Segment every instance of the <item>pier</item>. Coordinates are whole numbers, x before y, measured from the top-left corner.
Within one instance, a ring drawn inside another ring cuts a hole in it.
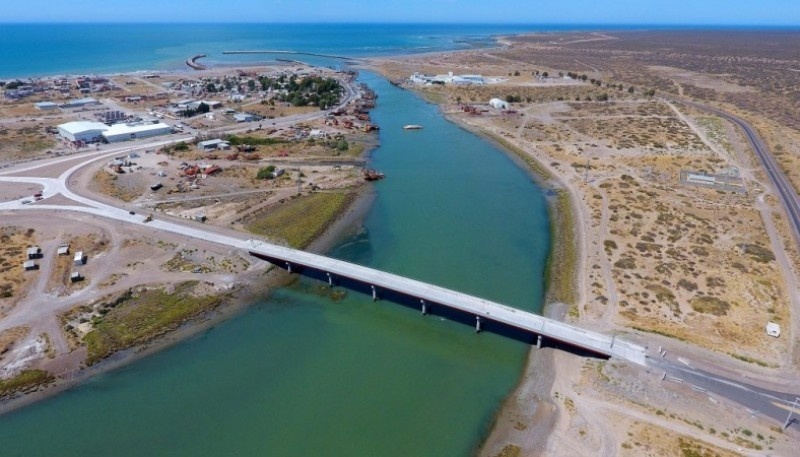
[[[383,297],[418,304],[422,316],[430,313],[433,307],[441,307],[473,317],[476,332],[480,332],[489,323],[498,323],[536,337],[536,346],[540,348],[544,339],[551,339],[597,355],[625,360],[645,366],[645,348],[615,337],[592,331],[525,311],[417,280],[355,264],[319,255],[249,239],[248,252],[253,256],[271,263],[291,273],[305,275],[326,282],[331,286],[341,285],[369,294],[375,302]]]

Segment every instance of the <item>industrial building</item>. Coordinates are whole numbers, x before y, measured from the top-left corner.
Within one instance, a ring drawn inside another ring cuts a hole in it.
[[[67,140],[75,142],[92,142],[104,140],[110,143],[135,139],[144,138],[172,133],[172,128],[167,124],[156,121],[145,121],[133,123],[122,123],[109,126],[99,122],[77,121],[58,125],[59,134]]]
[[[58,104],[57,104],[53,102],[46,101],[41,102],[35,103],[35,107],[40,110],[44,110],[42,111],[49,110],[58,109]]]
[[[138,122],[140,123],[119,124],[115,124],[109,127],[102,133],[103,138],[110,143],[162,135],[172,133],[172,127],[164,123],[158,122]]]
[[[58,128],[59,134],[66,139],[73,142],[93,142],[102,139],[102,133],[108,129],[107,125],[98,122],[82,121],[76,121],[59,125]]]

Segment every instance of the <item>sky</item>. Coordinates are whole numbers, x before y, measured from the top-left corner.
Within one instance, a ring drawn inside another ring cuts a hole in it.
[[[26,0],[4,2],[0,15],[0,22],[281,22],[361,22],[565,24],[589,24],[744,25],[763,25],[800,26],[800,0],[391,0],[183,0]]]

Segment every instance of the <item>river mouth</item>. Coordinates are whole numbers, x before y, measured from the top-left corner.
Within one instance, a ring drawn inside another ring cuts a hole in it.
[[[393,455],[468,455],[489,427],[493,414],[517,380],[529,346],[491,333],[476,335],[470,327],[438,316],[420,317],[420,311],[349,291],[334,300],[326,284],[302,280],[251,306],[247,311],[181,344],[90,381],[59,396],[0,418],[0,437],[9,453],[79,455],[89,448],[100,454],[129,455],[155,454],[184,455],[256,454]],[[527,173],[495,147],[443,119],[438,108],[366,71],[360,77],[381,96],[371,116],[381,127],[381,146],[373,152],[372,166],[388,176],[375,185],[374,203],[362,222],[362,229],[328,252],[331,256],[412,277],[531,311],[541,310],[545,262],[550,242],[546,200]],[[423,130],[408,133],[401,128],[408,124],[425,125]],[[40,430],[47,430],[49,440],[36,439]]]

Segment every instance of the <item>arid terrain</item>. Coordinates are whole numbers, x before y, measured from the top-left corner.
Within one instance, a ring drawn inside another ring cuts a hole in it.
[[[800,261],[795,238],[781,204],[742,132],[726,120],[685,102],[697,101],[732,112],[754,125],[797,188],[798,97],[791,68],[800,68],[795,34],[778,32],[764,36],[718,32],[627,32],[623,33],[546,34],[504,38],[502,48],[384,59],[372,62],[388,77],[442,105],[442,110],[457,123],[497,141],[526,162],[553,191],[558,243],[550,276],[575,279],[552,282],[548,300],[568,304],[550,308],[574,323],[639,341],[659,355],[726,373],[743,373],[768,385],[798,391],[800,355],[796,277]],[[551,390],[541,388],[551,382],[535,372],[541,356],[532,353],[529,372],[501,415],[483,451],[483,455],[738,455],[758,451],[789,456],[791,440],[776,424],[749,413],[745,408],[668,379],[659,370],[632,368],[613,362],[595,362],[556,352]],[[444,75],[483,75],[486,84],[423,84],[408,80],[411,74]],[[768,336],[764,328],[771,322],[781,327],[781,337]]]

